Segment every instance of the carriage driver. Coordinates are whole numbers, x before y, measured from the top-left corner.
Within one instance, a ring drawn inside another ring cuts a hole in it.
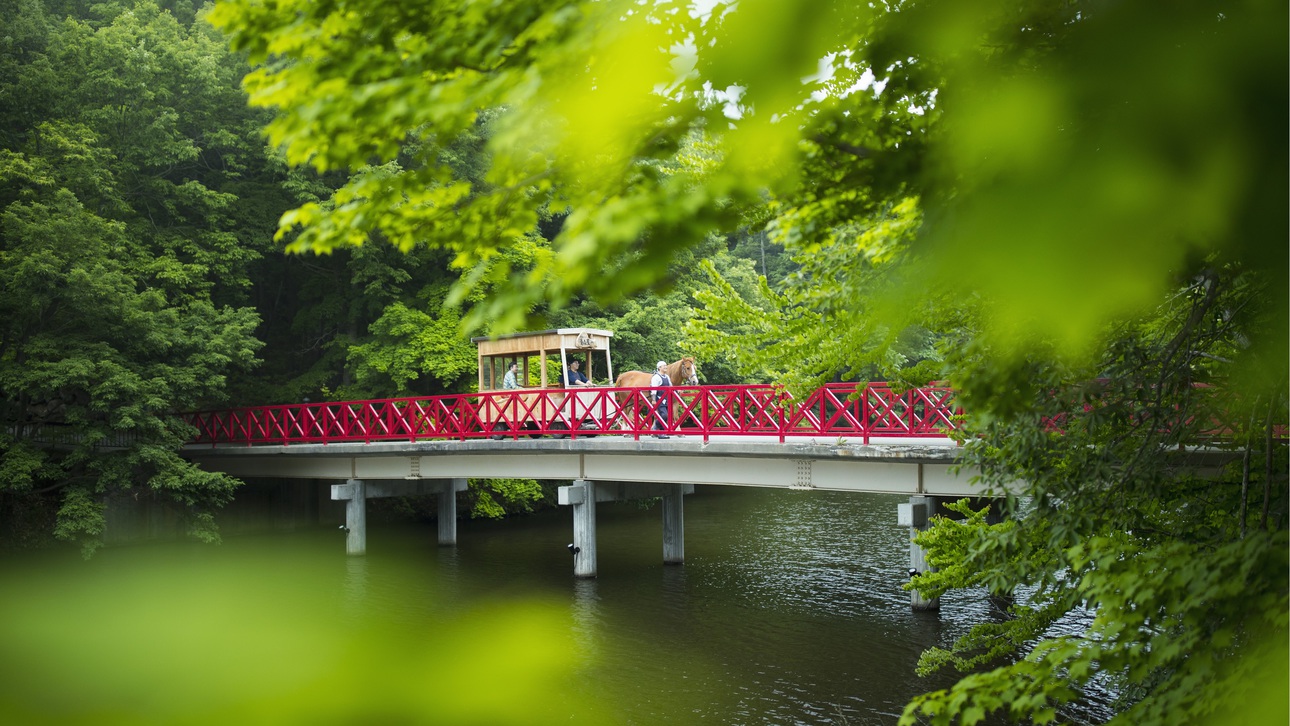
[[[667,364],[663,361],[658,361],[655,372],[651,379],[650,401],[656,405],[654,419],[651,425],[651,430],[660,429],[665,429],[668,419],[668,399],[663,388],[671,386],[672,382],[666,371]],[[655,436],[660,439],[665,439],[669,438],[666,434],[660,433]]]

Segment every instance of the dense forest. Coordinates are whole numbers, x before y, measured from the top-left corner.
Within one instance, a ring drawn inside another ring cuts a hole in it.
[[[1289,303],[1287,10],[1283,2],[1179,2],[1166,13],[1148,2],[999,1],[971,8],[934,0],[871,4],[762,0],[694,4],[525,0],[503,3],[337,0],[126,1],[18,0],[0,6],[0,518],[5,546],[37,545],[52,536],[95,550],[109,498],[144,496],[172,502],[196,538],[218,540],[217,513],[240,483],[190,467],[176,452],[190,434],[175,413],[211,406],[468,391],[475,378],[471,335],[568,324],[612,329],[620,368],[695,353],[707,382],[775,381],[797,390],[825,381],[950,382],[965,405],[964,456],[999,495],[1006,522],[964,509],[964,520],[942,520],[923,537],[936,569],[910,583],[928,596],[970,586],[1017,599],[1009,615],[924,656],[921,669],[960,668],[959,684],[914,700],[901,721],[974,724],[989,716],[1045,724],[1092,683],[1114,686],[1122,723],[1236,722],[1284,714],[1288,595],[1287,403]],[[1048,627],[1076,609],[1096,614],[1082,633],[1054,635]],[[1199,440],[1228,454],[1220,471],[1187,456]]]

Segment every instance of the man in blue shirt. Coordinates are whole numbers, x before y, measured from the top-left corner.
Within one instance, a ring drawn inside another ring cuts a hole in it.
[[[573,360],[568,363],[568,367],[565,372],[565,387],[589,385],[587,377],[579,371],[580,362],[577,360]]]
[[[504,377],[502,389],[518,389],[519,387],[516,379],[517,367],[517,363],[511,363]]]

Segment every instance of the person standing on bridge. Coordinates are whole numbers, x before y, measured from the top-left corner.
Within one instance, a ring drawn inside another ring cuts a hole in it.
[[[651,430],[661,429],[665,430],[668,422],[668,400],[665,388],[671,386],[672,382],[666,371],[667,364],[663,361],[658,361],[655,372],[651,379],[650,401],[655,405],[654,419],[651,425]],[[656,435],[660,440],[669,438],[664,432]]]
[[[519,387],[516,377],[518,362],[512,362],[509,366],[503,380],[503,389],[518,389]]]
[[[570,361],[565,372],[565,383],[566,387],[579,386],[585,386],[589,385],[587,377],[579,371],[580,361],[575,359]]]

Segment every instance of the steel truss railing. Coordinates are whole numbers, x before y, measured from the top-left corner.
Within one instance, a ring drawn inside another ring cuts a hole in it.
[[[783,387],[767,385],[677,386],[660,390],[665,407],[652,402],[650,388],[530,389],[425,397],[343,402],[290,404],[189,413],[184,418],[199,432],[193,443],[228,444],[275,444],[390,441],[395,440],[506,438],[550,436],[560,438],[618,434],[639,437],[658,434],[710,437],[729,435],[776,437],[835,436],[842,438],[903,437],[946,438],[960,413],[950,388],[928,387],[897,392],[884,384],[829,384],[800,400],[792,398]]]

